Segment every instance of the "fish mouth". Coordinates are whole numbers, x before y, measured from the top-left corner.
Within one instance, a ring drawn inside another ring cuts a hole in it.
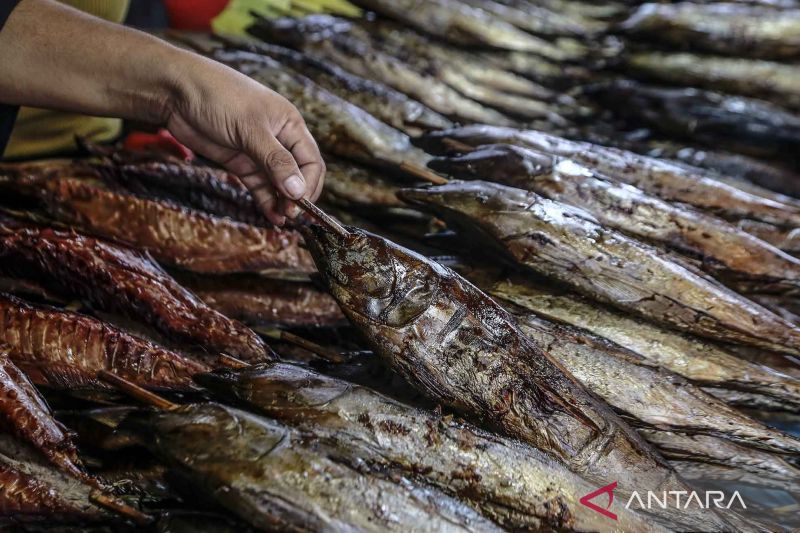
[[[435,187],[427,187],[425,188],[404,188],[397,191],[397,194],[400,199],[412,205],[425,206],[429,206],[432,202],[430,200],[438,196],[435,191]]]

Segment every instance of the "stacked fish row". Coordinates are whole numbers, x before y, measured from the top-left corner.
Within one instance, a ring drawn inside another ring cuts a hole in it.
[[[325,154],[329,173],[321,206],[348,225],[313,220],[275,229],[262,218],[242,181],[220,169],[167,154],[85,144],[86,158],[0,166],[0,314],[0,399],[0,516],[16,525],[91,524],[197,530],[474,531],[517,530],[600,531],[757,531],[796,527],[790,513],[706,509],[692,504],[638,509],[610,503],[616,522],[578,501],[609,484],[624,503],[634,493],[691,492],[706,483],[750,485],[800,499],[800,439],[771,426],[747,412],[800,413],[800,333],[791,310],[800,278],[800,260],[760,238],[800,228],[800,200],[652,154],[601,118],[597,69],[617,75],[621,40],[608,34],[630,27],[630,5],[551,0],[393,2],[358,0],[368,17],[350,20],[328,16],[257,20],[250,30],[256,41],[220,36],[174,36],[176,42],[229,65],[288,97],[297,105]],[[111,383],[160,409],[136,409]],[[741,113],[757,123],[761,108],[748,104]],[[756,144],[746,135],[726,131],[738,144]],[[60,408],[54,416],[41,391]]]

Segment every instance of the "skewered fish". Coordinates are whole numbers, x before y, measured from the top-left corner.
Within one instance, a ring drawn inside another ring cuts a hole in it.
[[[774,246],[790,254],[795,255],[800,254],[800,232],[798,228],[790,229],[782,228],[763,222],[745,219],[738,222],[737,226],[741,229]]]
[[[377,209],[400,207],[405,205],[396,195],[399,186],[374,171],[344,161],[326,157],[326,175],[325,188],[323,192],[323,201],[344,207],[358,207],[364,209]]]
[[[795,65],[767,61],[709,56],[702,56],[686,53],[640,52],[633,53],[625,59],[625,65],[628,71],[644,77],[661,80],[667,83],[701,87],[716,91],[762,98],[782,106],[794,109],[800,109],[800,73]]]
[[[346,322],[336,303],[328,294],[317,289],[312,284],[265,279],[255,276],[202,276],[187,274],[178,274],[179,281],[212,308],[226,316],[251,326],[282,325],[293,327],[322,326],[331,326],[340,325]]]
[[[325,530],[336,531],[496,531],[492,524],[463,504],[435,491],[417,487],[403,481],[397,484],[370,476],[328,458],[324,447],[313,444],[316,436],[298,434],[275,422],[215,403],[187,405],[167,412],[144,412],[130,416],[119,428],[140,437],[141,442],[169,464],[176,474],[189,481],[193,487],[259,529],[289,531]]]
[[[568,326],[560,326],[534,315],[523,314],[517,316],[521,330],[542,349],[570,371],[586,388],[604,399],[635,426],[651,427],[655,431],[673,431],[691,435],[699,434],[781,454],[800,454],[800,440],[766,426],[734,409],[671,372],[652,365],[639,355],[606,340]]]
[[[0,294],[0,321],[4,326],[0,334],[0,343],[8,347],[10,359],[36,384],[60,389],[107,388],[96,376],[100,370],[110,371],[144,387],[174,390],[193,390],[192,375],[209,370],[209,366],[117,329],[92,317],[48,307],[31,305],[14,297]]]
[[[751,400],[768,399],[794,410],[800,408],[800,381],[791,376],[745,360],[705,340],[671,331],[611,309],[601,307],[575,294],[533,283],[519,276],[493,276],[486,272],[472,271],[466,276],[491,295],[511,302],[542,317],[578,327],[625,347],[655,364],[682,376],[727,401],[726,392],[752,394]]]
[[[439,214],[456,224],[471,229],[470,233],[487,236],[487,242],[519,263],[543,275],[566,284],[593,298],[654,321],[689,332],[724,341],[741,343],[794,354],[800,353],[800,330],[766,309],[713,281],[699,276],[652,247],[605,228],[586,212],[556,203],[530,192],[487,182],[456,182],[432,188],[400,191],[402,198]]]
[[[700,259],[702,268],[710,273],[727,280],[746,282],[756,290],[784,284],[786,289],[797,288],[800,283],[800,261],[720,219],[660,200],[633,187],[611,181],[604,176],[568,159],[559,159],[534,150],[512,145],[490,145],[460,156],[433,159],[428,166],[440,172],[468,179],[485,179],[528,190],[552,200],[586,210],[602,224],[648,241],[663,243],[679,252]]]
[[[532,344],[516,326],[512,317],[484,294],[449,269],[380,238],[350,227],[346,238],[317,225],[309,227],[307,241],[322,276],[347,317],[364,336],[371,347],[412,384],[443,405],[484,419],[507,434],[529,443],[565,462],[572,470],[599,483],[618,481],[620,490],[629,494],[634,489],[666,490],[683,486],[665,462],[606,406],[585,391],[564,368]],[[721,520],[705,513],[698,517],[691,511],[680,513],[660,509],[654,511],[667,520],[710,528],[725,528]]]
[[[496,48],[534,53],[551,59],[560,60],[579,58],[581,54],[565,49],[525,32],[485,11],[453,0],[435,0],[424,2],[409,0],[400,1],[374,0],[356,0],[356,4],[385,16],[398,20],[418,30],[458,45]]]
[[[196,376],[196,380],[227,398],[235,398],[302,431],[312,432],[325,443],[334,458],[354,466],[363,463],[377,471],[399,470],[402,474],[431,484],[466,500],[501,526],[514,530],[540,530],[550,528],[569,531],[604,531],[610,528],[601,516],[577,504],[576,497],[594,491],[591,485],[536,449],[431,412],[406,406],[371,390],[294,365],[278,363]],[[615,526],[627,530],[647,531],[658,527],[649,525],[638,515],[628,512],[620,515]]]
[[[78,234],[22,225],[14,227],[0,224],[0,269],[5,275],[41,281],[47,287],[59,292],[78,296],[88,304],[105,311],[116,312],[151,325],[167,336],[211,352],[220,351],[246,360],[262,360],[270,356],[268,348],[256,334],[242,324],[224,317],[201,302],[198,298],[182,287],[144,254],[115,244]]]
[[[80,479],[86,479],[74,443],[64,427],[54,418],[48,406],[25,374],[20,371],[9,358],[6,349],[2,348],[0,352],[0,428],[4,428],[21,440],[30,444],[62,470]]]
[[[260,20],[247,31],[254,36],[267,41],[294,47],[320,61],[325,61],[338,65],[354,74],[381,82],[421,102],[437,112],[454,120],[502,125],[511,125],[513,121],[500,113],[463,96],[449,86],[434,77],[418,72],[394,57],[374,49],[371,43],[363,41],[350,34],[336,33],[332,31],[307,32],[306,27],[311,21],[300,19],[282,19],[275,21]],[[306,17],[306,19],[323,19],[326,28],[332,25],[329,19],[320,17]]]
[[[334,64],[319,60],[304,53],[277,45],[250,40],[232,41],[225,39],[225,43],[237,49],[257,54],[266,55],[286,65],[336,95],[366,110],[379,119],[393,127],[410,135],[417,135],[421,132],[453,126],[452,122],[443,116],[419,102],[410,98],[403,93],[379,82],[353,74]],[[210,55],[223,63],[232,64],[238,60],[235,52],[226,50],[215,50]],[[239,60],[250,61],[255,59],[250,56],[240,56]]]
[[[35,451],[17,441],[10,435],[0,434],[0,521],[4,518],[11,519],[18,523],[47,519],[51,523],[90,523],[111,520],[111,516],[90,501],[90,496],[95,487],[87,484],[52,467],[39,457]]]
[[[647,193],[667,200],[685,203],[716,214],[730,220],[752,219],[788,227],[800,227],[800,209],[750,194],[705,176],[703,171],[690,169],[684,165],[640,155],[628,151],[575,141],[533,130],[522,130],[485,126],[466,126],[459,128],[430,133],[421,138],[419,143],[428,149],[449,152],[447,138],[472,146],[487,144],[513,144],[533,149],[550,155],[572,159],[615,180],[632,185]]]
[[[644,126],[666,134],[717,148],[721,147],[739,153],[747,153],[759,156],[792,158],[800,147],[800,115],[791,113],[780,107],[760,100],[737,96],[732,96],[691,88],[672,88],[652,86],[625,80],[618,80],[613,82],[597,84],[587,89],[588,94],[607,109],[636,126]]]
[[[795,59],[800,57],[800,9],[774,9],[769,7],[744,5],[721,2],[680,2],[669,4],[646,3],[641,6],[619,27],[627,33],[661,42],[710,52],[743,57],[754,57],[777,59]]]
[[[195,272],[218,274],[252,272],[288,271],[297,274],[310,274],[314,269],[310,256],[300,245],[300,234],[292,230],[256,227],[224,218],[217,217],[162,201],[146,199],[105,189],[81,180],[64,178],[46,182],[39,193],[48,214],[57,220],[85,232],[146,251],[160,262]]]

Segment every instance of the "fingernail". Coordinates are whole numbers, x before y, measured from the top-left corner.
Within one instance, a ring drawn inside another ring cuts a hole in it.
[[[284,186],[289,195],[294,199],[300,199],[305,192],[305,183],[303,179],[296,175],[292,175],[284,182]]]

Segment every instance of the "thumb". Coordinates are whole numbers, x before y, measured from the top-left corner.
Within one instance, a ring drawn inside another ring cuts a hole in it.
[[[301,199],[306,191],[306,182],[292,153],[288,150],[274,137],[270,136],[265,141],[263,145],[252,150],[252,159],[263,167],[273,186],[280,194],[287,198],[295,200]]]

